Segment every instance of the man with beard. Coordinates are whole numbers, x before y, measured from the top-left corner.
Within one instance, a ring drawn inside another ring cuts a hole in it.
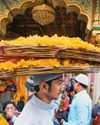
[[[92,103],[91,99],[88,94],[87,91],[86,91],[89,84],[89,80],[87,76],[83,74],[80,74],[73,79],[74,81],[74,90],[76,94],[74,96],[72,100],[72,102],[70,108],[68,119],[68,122],[65,122],[62,118],[61,123],[63,125],[90,125],[92,112]]]
[[[62,74],[38,74],[36,75],[29,76],[31,77],[26,81],[32,83],[34,85],[35,95],[33,95],[33,97],[28,101],[20,115],[14,125],[54,125],[54,115],[55,105],[53,101],[51,100],[56,100],[59,96],[61,92],[62,84],[63,80],[62,79]]]

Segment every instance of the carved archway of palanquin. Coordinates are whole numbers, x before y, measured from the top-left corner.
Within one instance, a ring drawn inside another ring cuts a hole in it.
[[[70,12],[74,12],[80,15],[78,16],[79,20],[82,20],[86,22],[87,24],[87,29],[90,30],[91,30],[91,25],[92,21],[89,15],[85,13],[84,12],[80,6],[76,4],[68,4],[67,7],[67,12],[69,13]]]
[[[0,18],[0,32],[4,35],[6,35],[6,28],[9,23],[13,22],[13,18],[17,15],[20,14],[24,14],[25,10],[28,8],[35,6],[39,4],[41,4],[45,1],[43,0],[26,0],[20,3],[20,4],[15,7],[10,8],[10,11],[8,10],[5,16],[4,14],[4,17]],[[73,2],[69,2],[69,0],[62,0],[64,1],[56,0],[51,0],[54,6],[54,8],[57,6],[63,6],[67,8],[67,11],[70,11],[78,13],[80,15],[79,18],[84,19],[85,19],[85,20],[87,23],[87,29],[90,30],[91,30],[91,26],[92,22],[91,13],[90,15],[83,10],[83,9],[80,5],[76,4]]]
[[[54,1],[54,5],[55,7],[58,6],[63,6],[67,8],[67,12],[69,13],[70,12],[74,12],[78,14],[79,14],[79,19],[80,19],[86,22],[87,24],[87,29],[90,30],[91,30],[92,24],[92,10],[90,15],[90,12],[89,14],[85,12],[85,10],[79,5],[73,2],[69,2],[68,0],[58,1],[60,0],[52,0]]]
[[[92,10],[91,13],[84,12],[86,11],[79,5],[73,2],[70,2],[70,0],[65,0],[61,1],[57,0],[53,0],[55,8],[57,6],[63,6],[67,8],[67,12],[74,12],[79,14],[82,15],[78,17],[82,17],[80,18],[87,22],[87,29],[90,30],[91,30],[92,22]]]
[[[10,11],[8,10],[5,16],[0,19],[0,31],[2,35],[6,35],[6,28],[9,23],[13,22],[13,18],[17,15],[20,14],[24,14],[24,13],[26,9],[31,7],[34,6],[39,5],[37,4],[42,4],[43,2],[43,0],[28,0],[24,1],[17,6],[15,7],[10,8]]]

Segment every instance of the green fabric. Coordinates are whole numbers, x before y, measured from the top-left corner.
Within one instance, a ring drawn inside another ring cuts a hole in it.
[[[2,86],[7,86],[7,84],[0,84],[0,88]]]
[[[95,30],[100,30],[100,26],[93,26],[92,29]]]

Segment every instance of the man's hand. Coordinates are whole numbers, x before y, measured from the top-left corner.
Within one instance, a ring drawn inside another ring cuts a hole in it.
[[[63,121],[64,122],[66,121],[63,119],[61,119],[60,122],[61,125],[63,125]]]
[[[15,114],[11,111],[7,111],[6,114],[6,118],[8,119],[12,119],[12,118],[14,115]]]
[[[19,110],[16,110],[13,112],[16,117],[18,117],[20,113],[20,112],[17,111]]]
[[[14,111],[10,110],[6,112],[6,118],[8,119],[12,119],[14,115],[15,116],[18,117],[20,113],[20,112],[17,111],[19,110],[12,110]]]

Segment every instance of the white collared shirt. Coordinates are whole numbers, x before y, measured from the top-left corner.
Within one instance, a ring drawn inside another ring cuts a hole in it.
[[[42,101],[35,96],[33,96],[31,100],[28,101],[23,110],[17,119],[14,125],[54,125],[53,121],[54,117],[54,104],[52,103],[48,104]]]

